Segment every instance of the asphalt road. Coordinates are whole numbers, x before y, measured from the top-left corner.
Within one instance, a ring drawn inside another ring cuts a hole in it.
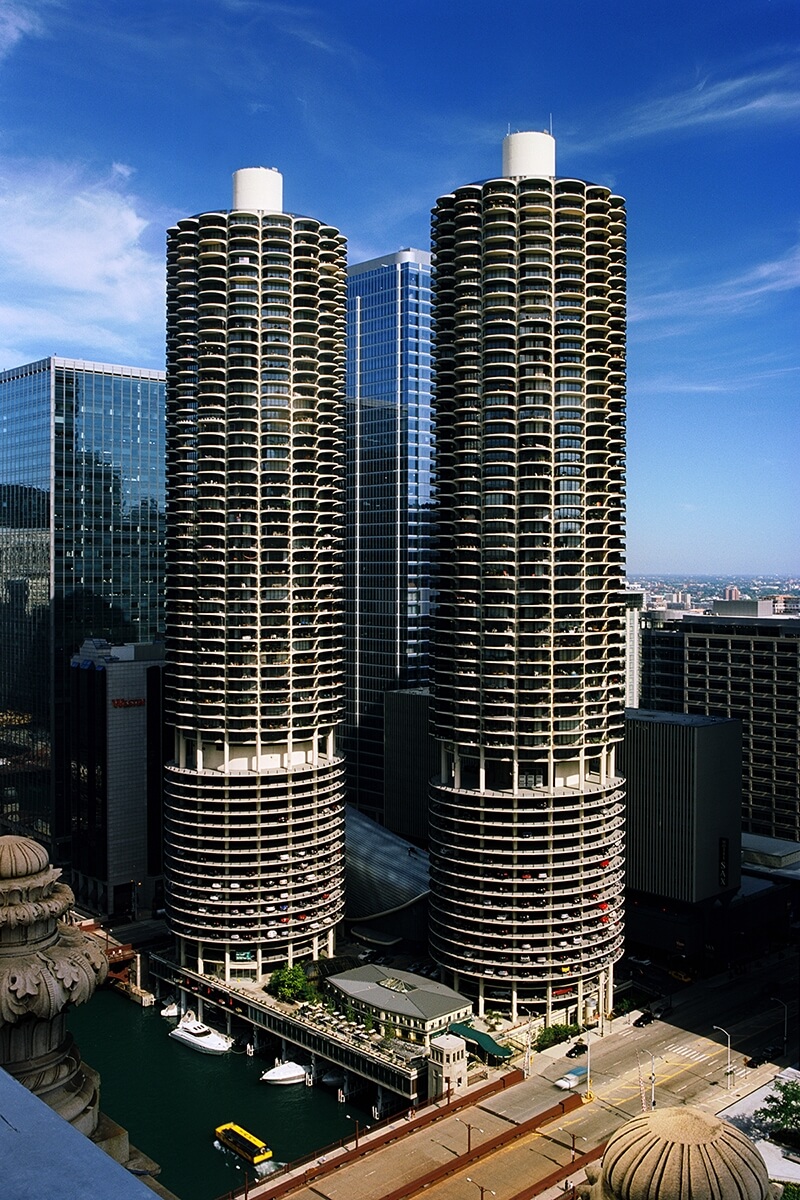
[[[593,1099],[546,1127],[432,1185],[423,1191],[428,1200],[462,1200],[483,1190],[504,1200],[570,1162],[574,1156],[604,1142],[622,1123],[651,1106],[653,1090],[657,1107],[691,1103],[715,1112],[769,1081],[781,1067],[798,1060],[798,955],[785,955],[753,967],[747,975],[698,982],[674,992],[671,1012],[640,1030],[629,1017],[616,1021],[611,1032],[583,1035],[591,1043],[591,1053],[573,1061],[554,1051],[533,1056],[531,1077],[521,1084],[437,1124],[339,1169],[336,1173],[292,1194],[305,1200],[380,1200],[387,1190],[465,1152],[468,1123],[473,1147],[555,1102],[559,1095],[553,1083],[575,1065],[590,1066]],[[769,1045],[777,1048],[769,1063],[754,1069],[744,1067],[744,1058]],[[783,1056],[784,1008],[771,997],[787,1001],[789,1054]],[[731,1038],[731,1075],[727,1076],[728,1050],[726,1034],[712,1028],[719,1024]]]

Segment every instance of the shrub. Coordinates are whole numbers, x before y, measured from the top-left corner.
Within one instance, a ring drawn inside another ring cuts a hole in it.
[[[535,1047],[538,1052],[551,1046],[559,1044],[580,1033],[580,1026],[573,1024],[568,1025],[560,1024],[553,1024],[542,1029],[536,1038]]]

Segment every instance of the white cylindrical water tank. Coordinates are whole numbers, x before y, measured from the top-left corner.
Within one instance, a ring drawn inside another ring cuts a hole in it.
[[[283,175],[275,168],[251,167],[237,170],[233,175],[233,210],[277,212],[283,212]]]
[[[556,172],[555,139],[549,133],[528,131],[509,134],[503,140],[502,175],[507,178],[522,177],[554,177]]]

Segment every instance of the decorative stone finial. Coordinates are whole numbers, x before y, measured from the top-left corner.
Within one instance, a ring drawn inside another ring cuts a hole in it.
[[[86,1002],[107,975],[108,965],[104,952],[79,929],[63,922],[75,902],[71,889],[59,881],[61,871],[50,866],[46,849],[28,838],[0,836],[0,1065],[80,1130],[91,1135],[97,1126],[99,1107],[97,1074],[82,1065],[79,1053],[65,1025],[68,1006]]]
[[[633,1118],[614,1134],[608,1142],[600,1167],[586,1167],[590,1186],[581,1191],[584,1200],[683,1200],[693,1200],[701,1195],[705,1200],[772,1200],[781,1196],[783,1188],[770,1182],[766,1166],[760,1152],[744,1133],[715,1115],[688,1106],[662,1109]]]
[[[12,835],[0,836],[0,880],[10,880],[37,874],[47,869],[49,865],[48,855],[44,847],[31,839]]]

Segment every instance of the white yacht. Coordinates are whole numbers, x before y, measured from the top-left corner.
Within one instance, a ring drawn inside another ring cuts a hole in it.
[[[194,1010],[187,1010],[176,1027],[170,1031],[169,1036],[203,1053],[212,1054],[224,1054],[231,1050],[233,1043],[233,1038],[214,1030],[197,1020]]]
[[[294,1062],[289,1061],[279,1064],[263,1073],[260,1078],[262,1082],[277,1085],[286,1085],[306,1082],[306,1071],[304,1067]]]

